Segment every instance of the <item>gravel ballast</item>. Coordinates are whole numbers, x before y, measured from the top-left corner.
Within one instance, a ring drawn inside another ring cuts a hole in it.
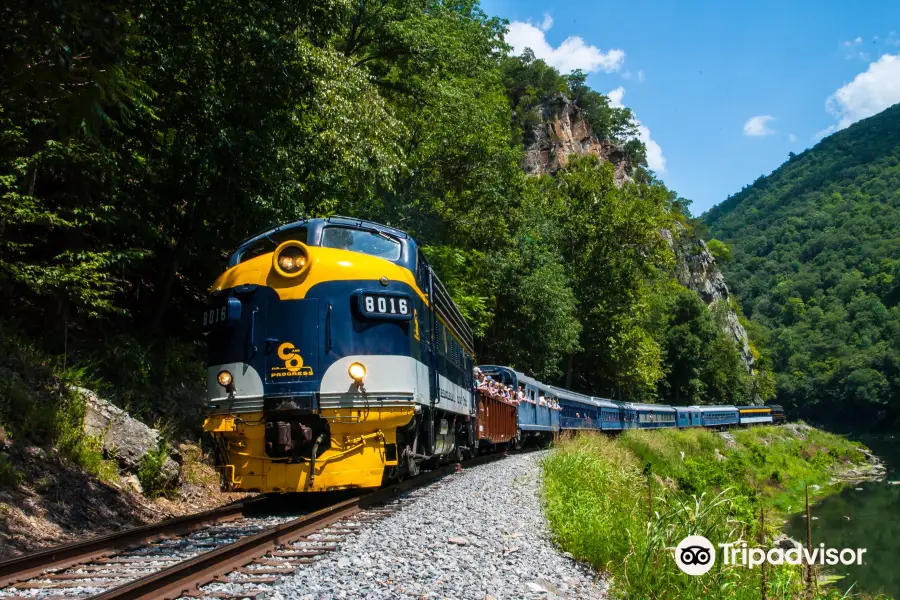
[[[361,532],[342,543],[340,548],[271,587],[266,597],[270,599],[367,598],[415,599],[422,598],[484,599],[555,598],[605,598],[605,584],[591,570],[561,553],[552,543],[540,502],[541,451],[511,456],[500,461],[467,469],[419,492],[423,496],[406,501],[397,512],[380,521],[365,526]]]

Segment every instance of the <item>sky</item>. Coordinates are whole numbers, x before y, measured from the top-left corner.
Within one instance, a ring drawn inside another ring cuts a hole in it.
[[[668,187],[694,202],[690,210],[697,216],[781,165],[790,152],[800,153],[833,132],[900,102],[900,2],[859,0],[851,3],[836,0],[800,1],[709,2],[694,0],[617,2],[601,0],[481,0],[484,12],[509,20],[507,40],[518,54],[526,47],[564,73],[579,68],[588,73],[588,85],[632,110],[640,123],[640,137],[648,147],[648,163]]]

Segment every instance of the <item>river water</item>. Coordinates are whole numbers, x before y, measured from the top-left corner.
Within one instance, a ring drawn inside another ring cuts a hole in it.
[[[884,462],[888,472],[886,481],[865,483],[843,490],[840,494],[829,497],[812,507],[812,546],[822,543],[831,548],[867,548],[863,565],[827,567],[828,573],[846,576],[834,585],[845,591],[853,586],[853,591],[871,594],[883,593],[900,600],[900,489],[900,485],[892,485],[888,482],[900,480],[900,434],[854,437],[865,444]],[[803,515],[796,515],[787,523],[786,534],[799,541],[805,541],[806,523]]]

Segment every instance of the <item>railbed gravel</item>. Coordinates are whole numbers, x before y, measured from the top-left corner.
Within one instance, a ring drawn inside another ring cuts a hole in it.
[[[516,455],[452,475],[425,489],[424,495],[407,502],[397,512],[377,522],[365,525],[360,533],[350,537],[336,550],[270,587],[265,597],[275,600],[317,600],[327,598],[418,599],[422,598],[487,599],[606,598],[606,584],[595,572],[561,552],[552,542],[540,500],[541,468],[539,462],[546,452],[531,452]]]
[[[27,598],[58,597],[62,596],[81,599],[102,593],[112,588],[108,585],[98,586],[91,583],[111,582],[110,574],[131,575],[135,578],[142,577],[211,550],[210,543],[217,547],[234,542],[242,537],[252,535],[292,520],[300,515],[286,516],[253,517],[222,524],[215,524],[183,536],[160,541],[152,545],[145,545],[119,552],[110,557],[155,557],[159,559],[136,563],[109,563],[107,569],[85,570],[83,564],[53,571],[84,575],[83,586],[58,588],[30,588],[25,585],[7,587],[0,590],[0,599],[12,597]],[[28,580],[48,581],[45,573]],[[114,579],[117,585],[123,585],[128,579]],[[99,566],[95,561],[87,561],[93,566]]]

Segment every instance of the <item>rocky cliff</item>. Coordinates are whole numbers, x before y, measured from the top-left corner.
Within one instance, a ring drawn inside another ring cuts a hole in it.
[[[623,149],[610,141],[600,141],[592,131],[583,111],[562,94],[558,94],[535,109],[540,119],[538,123],[525,132],[525,153],[524,170],[530,175],[553,174],[558,170],[565,167],[570,155],[596,155],[602,160],[613,164],[616,168],[616,182],[620,185],[630,179],[631,166]]]
[[[713,256],[709,251],[704,241],[692,235],[679,224],[675,233],[663,229],[662,234],[674,251],[676,262],[676,279],[684,286],[697,293],[712,310],[721,310],[717,314],[720,325],[723,329],[734,341],[748,370],[753,374],[755,367],[755,360],[750,347],[747,333],[730,304],[730,294],[723,275]]]
[[[566,165],[571,155],[595,155],[615,166],[617,186],[630,181],[631,165],[623,149],[611,141],[600,141],[592,130],[582,110],[561,93],[536,108],[540,121],[525,132],[525,151],[524,170],[531,175],[554,174]],[[699,294],[711,309],[717,309],[721,326],[734,340],[749,371],[754,372],[755,363],[747,334],[730,305],[730,294],[721,271],[704,243],[679,225],[679,230],[661,232],[676,254],[676,277],[681,284]]]

